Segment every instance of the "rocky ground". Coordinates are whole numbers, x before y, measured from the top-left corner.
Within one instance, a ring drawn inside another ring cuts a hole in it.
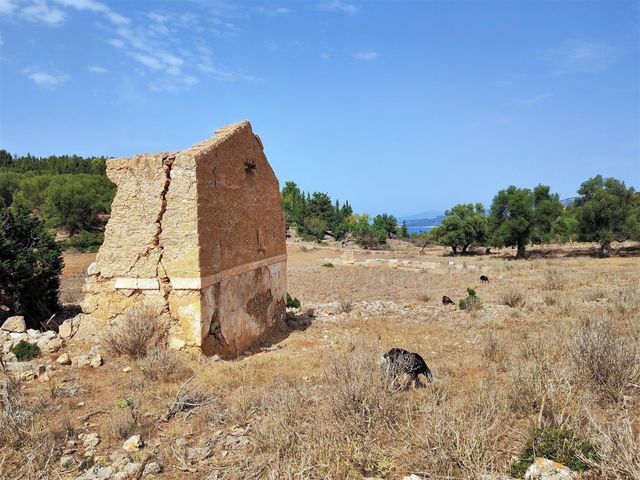
[[[598,457],[584,459],[589,471],[577,474],[554,463],[530,459],[531,468],[553,472],[525,478],[640,478],[640,437],[638,419],[640,396],[639,263],[631,248],[608,260],[589,257],[590,245],[538,249],[529,261],[515,262],[508,250],[478,256],[452,257],[435,247],[420,255],[418,247],[396,241],[388,252],[374,252],[298,243],[289,245],[289,291],[303,303],[299,309],[290,309],[287,324],[266,341],[233,361],[185,358],[173,352],[156,351],[137,359],[112,354],[99,339],[77,336],[77,322],[63,322],[59,332],[27,330],[20,318],[13,318],[0,329],[4,365],[3,434],[0,443],[0,478],[226,478],[509,478],[533,431],[541,428],[566,431],[597,446]],[[394,346],[421,353],[437,379],[425,388],[390,390],[375,363],[380,354]],[[91,256],[69,258],[63,287],[66,301],[78,300],[78,273]],[[581,362],[585,348],[600,365],[627,372],[623,379],[612,371],[605,380],[595,378]],[[21,340],[38,345],[41,354],[32,360],[19,362],[11,351]],[[473,311],[461,310],[456,303],[467,296],[467,288],[475,289],[482,305]],[[450,296],[457,305],[442,306],[442,295]],[[481,271],[491,278],[487,285],[478,281]],[[593,346],[593,339],[607,348],[606,355]]]

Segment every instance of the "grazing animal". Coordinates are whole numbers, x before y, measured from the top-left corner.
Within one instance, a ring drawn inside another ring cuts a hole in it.
[[[432,373],[424,360],[419,354],[398,348],[394,348],[383,354],[380,364],[384,365],[386,376],[391,379],[391,386],[404,374],[409,374],[414,388],[418,385],[421,385],[419,379],[419,375],[423,374],[429,382],[432,380]]]
[[[488,283],[489,282],[489,278],[485,275],[481,275],[480,277],[480,281],[484,283]]]
[[[446,306],[447,305],[452,305],[455,303],[447,296],[443,296],[442,299],[442,304]]]

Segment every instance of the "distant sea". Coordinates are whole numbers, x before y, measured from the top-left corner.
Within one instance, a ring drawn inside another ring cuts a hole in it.
[[[408,226],[407,229],[409,233],[418,233],[418,234],[427,232],[435,226],[433,225],[427,225],[425,226]]]

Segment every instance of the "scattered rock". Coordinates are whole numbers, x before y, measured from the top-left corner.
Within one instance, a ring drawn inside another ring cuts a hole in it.
[[[22,333],[26,332],[26,324],[23,316],[12,316],[5,321],[0,328],[6,331],[16,333]]]
[[[205,447],[195,447],[187,449],[187,457],[189,461],[194,463],[197,462],[201,462],[207,459],[212,453],[210,449]]]
[[[44,339],[38,342],[39,347],[46,352],[51,353],[55,353],[63,347],[64,343],[63,339],[58,338],[48,339]],[[39,344],[43,343],[42,348]]]
[[[91,365],[91,360],[89,356],[87,355],[81,355],[76,357],[75,357],[73,361],[77,367],[86,367]]]
[[[100,439],[97,433],[90,433],[83,436],[83,445],[85,449],[94,448],[100,443]]]
[[[90,358],[90,366],[93,368],[99,368],[102,364],[102,357],[99,355],[95,355],[91,357]]]
[[[145,467],[143,471],[142,476],[155,475],[159,474],[163,471],[161,465],[156,462],[149,462]]]
[[[56,360],[56,362],[61,365],[69,365],[73,362],[72,361],[68,353],[62,353]]]
[[[22,372],[20,376],[21,380],[26,381],[30,381],[35,379],[36,377],[35,371],[29,370],[28,371]]]
[[[525,480],[569,480],[574,479],[577,474],[567,467],[557,462],[539,457],[534,460],[532,465],[528,468],[524,476]]]
[[[140,435],[133,435],[126,441],[125,441],[123,445],[123,449],[128,452],[136,452],[144,445],[141,439]]]
[[[127,373],[131,372],[132,370],[133,369],[129,366],[127,366],[122,369],[122,372]]]
[[[406,476],[402,479],[405,480],[422,480],[422,478],[415,474],[411,474],[411,475]]]
[[[61,339],[68,339],[72,337],[75,333],[77,329],[74,323],[73,319],[66,319],[59,327],[59,331],[58,333]]]

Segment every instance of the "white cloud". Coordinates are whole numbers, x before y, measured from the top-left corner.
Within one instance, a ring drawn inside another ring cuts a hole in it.
[[[614,52],[612,48],[606,44],[587,40],[572,39],[564,42],[558,46],[551,49],[547,52],[547,57],[555,69],[555,74],[584,73],[594,73],[606,70],[614,60]]]
[[[352,55],[352,57],[358,60],[365,61],[372,61],[378,58],[378,53],[373,51],[360,51]]]
[[[123,41],[120,39],[111,39],[107,42],[110,44],[114,47],[117,48],[123,48],[125,45],[124,41]]]
[[[7,15],[11,15],[16,8],[16,5],[11,1],[13,0],[0,0],[0,14]]]
[[[317,8],[324,11],[344,13],[352,15],[358,12],[360,8],[359,6],[339,0],[335,0],[333,1],[320,3]]]
[[[1,35],[0,36],[0,46],[3,46],[4,44],[4,42]]]
[[[107,69],[101,66],[97,65],[93,65],[88,67],[88,71],[92,72],[93,73],[102,74],[107,72]]]
[[[160,70],[163,66],[161,62],[156,58],[152,56],[144,54],[134,53],[132,57],[142,64],[154,70]]]
[[[125,25],[130,23],[130,19],[115,12],[109,7],[103,3],[92,0],[53,0],[64,7],[73,8],[80,11],[89,11],[95,13],[103,14],[110,22],[116,25]]]
[[[65,81],[69,79],[68,75],[60,74],[53,74],[43,71],[36,70],[38,71],[25,71],[27,77],[41,87],[50,89]]]
[[[46,23],[50,25],[56,25],[63,22],[66,18],[65,12],[55,7],[50,7],[46,0],[35,0],[20,10],[20,15],[30,21],[37,21]]]
[[[552,96],[550,92],[541,94],[529,97],[523,97],[515,100],[516,104],[525,107],[530,107]]]

